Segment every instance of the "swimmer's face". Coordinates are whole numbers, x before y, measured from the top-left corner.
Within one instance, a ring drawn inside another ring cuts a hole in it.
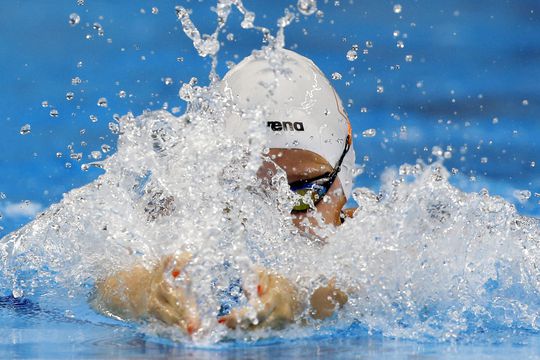
[[[275,164],[286,172],[289,184],[301,180],[310,180],[331,172],[333,168],[326,160],[317,154],[307,150],[295,149],[270,149],[268,155],[273,161],[275,165],[270,162],[264,162],[257,175],[261,178],[271,178],[276,172]],[[335,180],[324,198],[315,205],[316,209],[298,212],[293,212],[293,221],[296,226],[305,231],[305,220],[309,220],[310,226],[318,226],[317,222],[312,216],[314,211],[319,212],[326,224],[338,225],[341,223],[340,216],[341,210],[346,203],[346,199],[343,193],[340,180],[338,176]]]

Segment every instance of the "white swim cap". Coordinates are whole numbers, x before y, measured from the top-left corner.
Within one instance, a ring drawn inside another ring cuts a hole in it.
[[[355,155],[352,145],[352,129],[342,103],[332,86],[316,65],[310,60],[292,51],[283,49],[276,53],[279,64],[275,65],[276,57],[271,60],[265,57],[252,55],[247,57],[226,74],[222,81],[221,86],[226,97],[242,112],[257,109],[264,109],[264,119],[268,134],[267,147],[272,148],[281,148],[309,150],[325,158],[332,167],[336,166],[345,149],[348,140],[350,148],[343,160],[338,176],[341,182],[345,196],[348,198],[352,190]],[[227,131],[238,136],[246,136],[249,129],[249,123],[237,111],[226,114],[225,124]]]

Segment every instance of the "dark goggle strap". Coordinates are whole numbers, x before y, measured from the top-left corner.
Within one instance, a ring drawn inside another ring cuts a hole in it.
[[[292,191],[304,188],[306,184],[309,184],[324,179],[328,179],[329,187],[333,184],[341,168],[342,163],[351,146],[351,139],[349,134],[346,139],[346,142],[344,150],[334,168],[331,173],[326,173],[315,178],[297,181],[289,184]]]

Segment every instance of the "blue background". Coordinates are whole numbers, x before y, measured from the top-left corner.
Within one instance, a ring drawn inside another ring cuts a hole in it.
[[[515,202],[513,189],[527,189],[533,193],[530,200],[517,206],[524,214],[538,215],[540,210],[535,192],[540,192],[539,165],[530,166],[538,158],[540,126],[538,117],[540,102],[540,1],[401,1],[402,13],[393,13],[393,1],[318,1],[324,16],[321,23],[317,16],[301,17],[286,30],[287,46],[313,59],[328,77],[336,71],[342,74],[342,80],[332,81],[347,107],[356,135],[357,163],[365,165],[365,173],[356,179],[357,185],[378,188],[379,176],[385,167],[415,162],[419,158],[430,161],[432,146],[453,147],[453,155],[444,165],[460,170],[453,182],[467,191],[478,191],[482,186]],[[89,153],[108,143],[114,150],[116,136],[107,129],[115,114],[140,113],[146,109],[157,109],[163,106],[186,108],[178,94],[179,86],[195,75],[201,84],[208,84],[209,60],[198,57],[176,18],[174,8],[178,4],[193,10],[192,19],[202,32],[211,33],[215,26],[214,1],[86,0],[82,6],[75,0],[21,1],[2,1],[0,15],[0,190],[0,212],[9,204],[29,200],[45,207],[60,200],[64,192],[87,183],[100,174],[100,170],[81,171],[81,164],[91,161]],[[224,35],[219,67],[221,76],[226,72],[226,61],[238,61],[262,44],[258,32],[240,29],[240,14],[234,10]],[[257,14],[256,24],[275,29],[276,20],[293,1],[245,0],[245,6]],[[0,221],[2,236],[24,224],[30,217],[5,215]],[[346,59],[346,53],[355,43],[359,46],[358,60],[351,62]],[[69,144],[84,156],[80,162],[69,158]],[[73,27],[67,22],[71,13],[80,14],[81,23]],[[372,127],[378,131],[376,137],[364,138],[361,132]],[[23,136],[18,133],[24,124],[31,124],[31,133]],[[108,98],[108,108],[97,107],[99,97]],[[104,28],[104,37],[93,28],[94,21]],[[75,93],[73,101],[65,100],[68,90]],[[59,116],[54,118],[49,115],[51,108],[58,109]],[[82,78],[81,85],[72,85],[72,77]],[[458,149],[466,145],[469,151],[463,156]],[[403,127],[407,127],[407,137],[399,136]],[[374,43],[365,55],[366,41]],[[378,81],[384,88],[384,93],[377,93]],[[225,34],[234,33],[234,41],[227,40]],[[165,84],[165,77],[172,77],[173,85]],[[128,94],[124,99],[117,95],[122,89]],[[89,120],[90,114],[98,117],[96,124]],[[413,62],[405,61],[405,55],[413,55]],[[50,105],[47,109],[40,105],[45,99]],[[403,40],[404,48],[396,46],[398,40]],[[152,14],[151,7],[159,8],[158,14]]]

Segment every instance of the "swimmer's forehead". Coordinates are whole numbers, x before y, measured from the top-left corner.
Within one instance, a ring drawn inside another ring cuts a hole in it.
[[[333,167],[321,156],[309,150],[297,149],[271,148],[268,153],[268,155],[274,162],[277,165],[285,171],[289,182],[314,178],[323,175],[332,171]]]

